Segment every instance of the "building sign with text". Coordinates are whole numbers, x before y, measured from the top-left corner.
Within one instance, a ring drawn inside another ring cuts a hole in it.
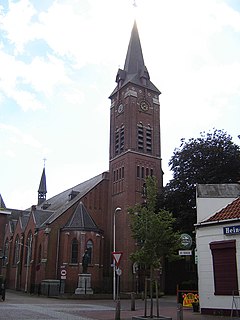
[[[238,226],[223,227],[223,232],[225,235],[229,235],[240,234],[240,225],[236,225]]]

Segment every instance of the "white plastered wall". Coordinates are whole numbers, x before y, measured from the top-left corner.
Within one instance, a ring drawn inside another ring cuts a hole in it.
[[[238,283],[240,286],[240,269],[239,271],[240,263],[240,235],[227,236],[223,234],[223,229],[224,225],[216,225],[198,228],[196,234],[197,247],[198,257],[198,267],[199,289],[200,304],[201,308],[208,308],[231,309],[232,305],[232,296],[224,296],[214,295],[214,276],[213,271],[212,256],[209,244],[214,241],[220,241],[236,239],[236,253],[238,276]]]

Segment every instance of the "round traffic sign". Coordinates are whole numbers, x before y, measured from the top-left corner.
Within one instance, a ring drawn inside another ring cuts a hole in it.
[[[116,269],[116,274],[119,276],[123,275],[122,274],[122,270],[119,268]]]
[[[67,272],[65,269],[62,269],[61,272],[61,276],[66,276]]]

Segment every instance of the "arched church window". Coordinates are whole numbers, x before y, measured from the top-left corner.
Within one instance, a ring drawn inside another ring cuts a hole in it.
[[[89,257],[89,263],[92,264],[93,252],[93,244],[92,240],[88,240],[87,243],[87,245],[86,245]]]
[[[32,257],[32,243],[33,237],[31,232],[29,232],[25,246],[25,264],[28,265],[30,264]]]
[[[14,259],[13,264],[17,264],[19,262],[20,258],[20,239],[18,235],[17,236],[15,240],[14,247]]]
[[[71,263],[78,263],[78,243],[77,239],[74,238],[72,241],[71,246]]]
[[[143,166],[141,169],[141,178],[144,179],[145,177],[145,168]]]
[[[4,254],[3,265],[6,265],[8,263],[9,253],[9,241],[7,238],[4,245]]]
[[[140,166],[138,164],[137,169],[137,178],[140,178]]]
[[[150,176],[149,175],[149,168],[146,168],[146,177]]]

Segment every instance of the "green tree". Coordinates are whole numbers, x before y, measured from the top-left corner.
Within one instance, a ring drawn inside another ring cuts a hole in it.
[[[172,157],[169,162],[169,166],[173,173],[173,179],[166,185],[165,189],[164,208],[172,212],[176,220],[176,228],[184,232],[189,232],[193,230],[196,222],[196,184],[218,183],[237,183],[240,179],[240,147],[232,142],[232,137],[222,130],[218,130],[214,129],[212,133],[201,132],[199,138],[192,138],[188,140],[182,139],[180,147],[175,149]]]
[[[150,292],[152,292],[153,272],[153,268],[159,268],[161,261],[165,258],[170,258],[176,257],[177,251],[179,247],[180,235],[176,232],[173,231],[173,224],[175,219],[173,218],[171,213],[165,210],[161,210],[157,211],[157,185],[155,177],[148,177],[146,180],[146,201],[145,205],[136,205],[128,210],[131,216],[131,227],[133,238],[136,239],[138,245],[136,251],[131,256],[132,261],[137,263],[150,271]],[[151,304],[151,316],[152,314],[152,302]],[[151,295],[151,302],[152,300],[152,293]]]
[[[157,208],[157,185],[155,177],[148,177],[146,180],[146,188],[147,192],[146,201],[146,205],[136,205],[128,210],[131,215],[131,227],[133,238],[137,240],[138,246],[137,250],[132,254],[131,259],[136,262],[143,264],[148,268],[152,267],[159,267],[160,257],[174,258],[179,242],[179,234],[173,231],[173,225],[175,220],[170,212],[163,210],[156,212]]]

